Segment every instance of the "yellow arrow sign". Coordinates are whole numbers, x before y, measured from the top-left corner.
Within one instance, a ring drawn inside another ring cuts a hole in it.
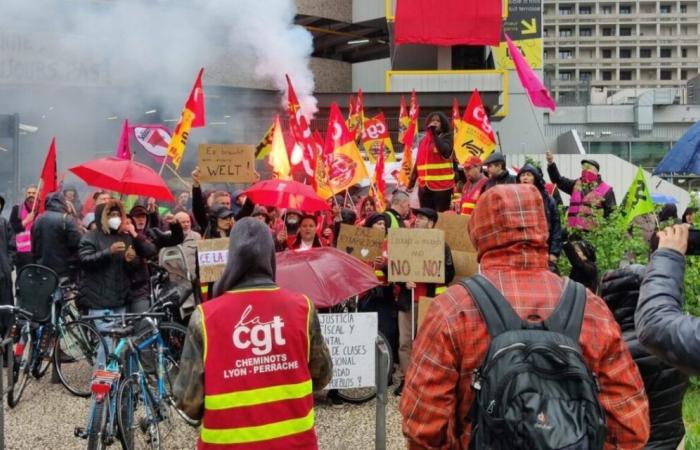
[[[532,18],[530,21],[524,20],[521,21],[522,28],[521,33],[522,35],[526,35],[533,34],[537,33],[537,22],[536,18]]]

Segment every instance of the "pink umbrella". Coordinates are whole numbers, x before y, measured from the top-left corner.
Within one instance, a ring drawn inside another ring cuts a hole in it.
[[[352,256],[335,248],[327,247],[321,247],[303,251],[287,251],[276,254],[276,283],[281,287],[303,293],[312,300],[316,308],[328,308],[341,303],[347,299],[371,289],[380,283],[369,266]]]
[[[176,200],[164,181],[154,170],[147,166],[133,161],[109,157],[99,158],[68,169],[91,186],[113,191],[126,195],[137,195],[156,198],[160,200],[172,201]]]

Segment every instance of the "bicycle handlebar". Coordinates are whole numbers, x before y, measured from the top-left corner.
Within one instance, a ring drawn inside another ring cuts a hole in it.
[[[34,314],[28,311],[16,306],[10,305],[0,305],[0,312],[7,311],[5,312],[10,312],[14,314],[18,314],[25,317],[26,319],[30,320],[34,320]]]
[[[81,319],[89,321],[96,320],[116,320],[121,319],[123,323],[128,319],[133,319],[133,320],[146,318],[147,317],[157,318],[161,318],[166,316],[166,314],[161,312],[144,312],[142,313],[132,313],[112,314],[108,313],[95,315],[89,315],[81,316]]]

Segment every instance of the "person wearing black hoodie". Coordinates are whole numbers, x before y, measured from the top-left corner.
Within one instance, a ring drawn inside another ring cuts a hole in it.
[[[36,263],[49,267],[56,272],[59,277],[67,277],[74,278],[75,272],[78,268],[78,247],[82,236],[80,228],[73,216],[69,214],[67,205],[64,195],[58,191],[47,196],[45,204],[45,212],[37,218],[32,227],[31,239],[33,252]]]
[[[546,191],[544,178],[540,169],[530,164],[525,164],[520,170],[517,177],[518,183],[525,184],[532,184],[538,189],[542,197],[548,226],[549,236],[548,241],[550,270],[556,272],[556,263],[562,249],[562,235],[561,222],[558,209],[555,201]]]
[[[200,442],[209,442],[209,435],[215,435],[218,428],[249,426],[263,422],[275,424],[276,420],[310,418],[303,421],[304,427],[284,438],[271,438],[257,433],[256,426],[250,429],[248,446],[258,443],[264,449],[315,448],[316,438],[313,432],[313,406],[312,393],[326,386],[332,377],[332,361],[321,332],[318,316],[311,302],[304,295],[278,287],[275,283],[275,244],[267,226],[254,218],[243,218],[236,226],[230,236],[227,265],[213,290],[214,299],[199,306],[192,314],[180,362],[180,369],[173,390],[177,406],[192,419],[203,421]],[[257,396],[243,405],[233,403],[223,409],[210,410],[204,396],[256,389],[274,388],[282,385],[287,387],[271,401],[265,402]],[[216,426],[209,432],[211,419],[216,420]],[[294,389],[295,395],[286,394],[289,389]],[[241,367],[247,368],[241,372],[232,369]],[[259,339],[263,332],[269,339]],[[225,420],[232,416],[231,424]]]
[[[226,197],[228,201],[224,204],[213,204],[210,210],[207,206],[206,200],[202,193],[200,182],[200,168],[196,166],[192,174],[192,211],[194,218],[201,230],[203,236],[207,239],[208,235],[214,232],[208,229],[216,230],[216,210],[224,207],[233,212],[233,216],[234,222],[244,217],[250,216],[254,211],[255,205],[251,200],[246,198],[245,202],[237,211],[233,211],[233,205],[229,196]],[[238,193],[237,197],[232,200],[238,200],[242,193]]]
[[[14,232],[8,221],[1,215],[5,205],[5,199],[0,195],[0,305],[10,305],[14,303],[13,298],[12,268],[15,262],[16,254],[15,237]],[[9,313],[0,313],[0,338],[4,336],[6,331],[11,325],[13,316]]]
[[[649,415],[651,423],[650,436],[645,449],[675,450],[683,438],[685,433],[682,411],[683,397],[689,385],[688,375],[662,361],[648,352],[639,341],[634,319],[635,312],[639,298],[640,289],[647,267],[640,265],[630,265],[623,268],[606,273],[601,283],[601,296],[605,301],[620,326],[623,338],[642,376],[649,403]]]

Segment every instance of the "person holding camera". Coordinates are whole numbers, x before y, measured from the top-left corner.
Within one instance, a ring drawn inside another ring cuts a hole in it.
[[[450,208],[453,190],[455,185],[455,173],[453,161],[453,137],[450,122],[445,114],[441,112],[432,112],[426,118],[426,134],[420,142],[415,164],[411,176],[408,188],[412,190],[417,181],[419,188],[418,195],[421,208],[430,208],[442,213]]]
[[[650,353],[669,364],[693,375],[700,375],[700,318],[683,314],[684,294],[685,253],[696,254],[699,249],[694,245],[689,246],[689,237],[690,233],[688,224],[678,224],[658,232],[658,248],[652,255],[641,287],[639,300],[635,314],[635,324],[640,342]]]

